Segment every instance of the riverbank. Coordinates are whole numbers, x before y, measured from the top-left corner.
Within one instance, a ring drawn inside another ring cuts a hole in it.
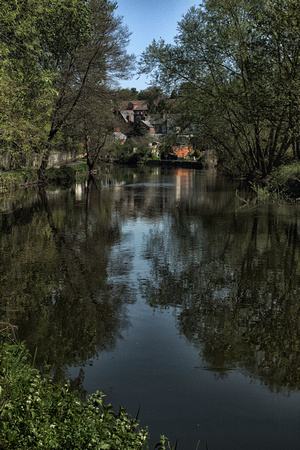
[[[266,179],[248,182],[251,188],[257,195],[258,201],[273,201],[275,200],[293,202],[298,202],[300,198],[300,162],[282,166],[273,171]],[[61,185],[72,182],[76,182],[79,178],[88,177],[88,168],[86,162],[81,159],[69,161],[58,167],[50,167],[47,171],[47,183]],[[39,184],[37,170],[33,168],[26,168],[22,169],[7,171],[0,171],[0,193],[4,194],[17,188],[26,188]],[[150,159],[137,164],[152,167],[166,167],[205,170],[216,166],[216,164],[190,160],[162,160]]]
[[[116,413],[110,404],[105,404],[103,395],[100,391],[90,396],[84,401],[80,400],[77,392],[71,390],[69,381],[62,385],[55,383],[50,375],[41,374],[30,361],[30,356],[23,344],[10,344],[6,342],[2,338],[0,342],[0,417],[1,423],[0,436],[1,448],[10,449],[58,448],[67,449],[109,449],[113,450],[126,449],[140,450],[148,448],[148,440],[149,434],[147,428],[140,428],[138,420],[131,417],[121,406]],[[163,449],[171,448],[167,440],[162,438],[158,448]]]
[[[77,181],[78,177],[84,176],[88,177],[88,168],[85,160],[80,159],[74,160],[72,157],[69,161],[57,166],[50,166],[47,171],[47,182],[51,184],[55,184],[59,185]],[[25,168],[23,169],[19,169],[7,171],[0,171],[0,192],[4,193],[20,187],[25,188],[39,184],[37,172],[36,168]],[[143,161],[142,165],[153,167],[167,166],[176,168],[181,167],[201,170],[204,168],[202,162],[189,160],[152,160]]]

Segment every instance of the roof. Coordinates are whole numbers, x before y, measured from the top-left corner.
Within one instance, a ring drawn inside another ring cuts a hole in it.
[[[147,120],[142,120],[141,122],[148,128],[153,128],[153,125]]]
[[[143,110],[141,111],[148,110],[148,106],[146,101],[144,100],[134,100],[132,101],[123,101],[121,105],[120,110],[129,110],[136,111]]]

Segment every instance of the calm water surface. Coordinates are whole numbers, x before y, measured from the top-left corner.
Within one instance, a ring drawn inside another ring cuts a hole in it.
[[[174,444],[178,437],[178,450],[198,449],[227,450],[298,450],[300,446],[300,233],[298,226],[299,209],[295,206],[272,204],[257,204],[243,187],[225,180],[214,173],[180,169],[146,168],[142,170],[117,170],[89,183],[79,183],[71,188],[21,192],[12,198],[0,200],[1,260],[1,302],[10,320],[18,325],[20,338],[25,340],[30,350],[38,349],[37,363],[41,368],[45,361],[53,367],[54,376],[58,379],[68,376],[82,394],[102,390],[113,405],[126,407],[134,417],[140,407],[141,426],[148,425],[153,449],[161,434],[167,435]]]

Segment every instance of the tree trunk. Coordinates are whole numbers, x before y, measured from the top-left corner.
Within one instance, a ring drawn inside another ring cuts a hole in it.
[[[37,172],[38,176],[39,183],[43,185],[46,184],[46,172],[48,165],[50,153],[50,144],[48,144],[47,147],[47,149],[44,155],[43,155],[41,164]]]

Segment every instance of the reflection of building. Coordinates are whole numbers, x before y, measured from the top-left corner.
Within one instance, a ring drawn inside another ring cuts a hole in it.
[[[191,197],[191,192],[193,192],[195,181],[195,175],[194,171],[185,169],[181,169],[179,168],[176,172],[176,176],[175,174],[176,179],[175,184],[176,182],[176,201],[184,199],[187,199]]]

